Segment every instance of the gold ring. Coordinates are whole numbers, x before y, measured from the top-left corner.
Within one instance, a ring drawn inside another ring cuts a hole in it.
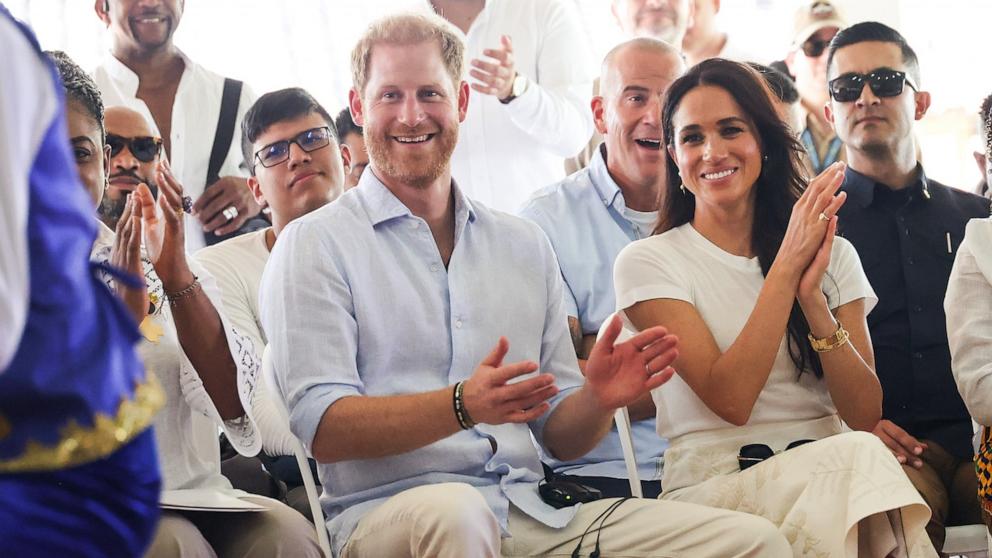
[[[825,213],[826,212],[821,212],[818,217],[820,221],[824,221],[825,222],[830,220],[830,216],[829,218]]]

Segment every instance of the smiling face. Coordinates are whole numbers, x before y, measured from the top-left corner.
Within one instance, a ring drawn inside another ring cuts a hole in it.
[[[450,169],[450,158],[457,141],[459,123],[464,120],[468,104],[468,87],[466,83],[454,84],[445,68],[438,43],[434,40],[411,44],[377,43],[371,50],[367,83],[364,92],[351,91],[349,98],[356,124],[362,126],[370,161],[378,177],[388,184],[392,182],[416,188],[426,188]]]
[[[184,6],[183,0],[106,0],[96,0],[96,10],[98,15],[111,30],[114,44],[129,50],[144,52],[154,51],[171,45],[172,37],[181,18]],[[109,7],[109,12],[103,9]]]
[[[872,158],[885,157],[892,153],[909,150],[906,145],[915,144],[912,135],[913,121],[922,118],[929,104],[929,95],[925,93],[915,93],[909,85],[904,85],[902,93],[894,97],[879,97],[873,93],[870,86],[866,84],[857,100],[850,102],[838,102],[832,99],[827,106],[827,116],[839,137],[849,149]],[[899,46],[890,42],[867,41],[844,46],[836,51],[829,72],[830,79],[849,73],[867,74],[882,67],[897,70],[912,75],[904,62]]]
[[[293,142],[289,147],[289,156],[287,160],[267,168],[260,164],[255,165],[255,175],[247,180],[259,204],[267,201],[272,210],[274,224],[279,230],[291,221],[332,201],[342,192],[344,178],[341,159],[337,145],[332,138],[329,144],[308,153]],[[252,147],[254,153],[274,143],[295,138],[305,131],[331,125],[317,111],[302,117],[276,122],[259,134]]]
[[[593,100],[594,119],[598,131],[604,135],[607,151],[607,162],[610,173],[621,186],[638,187],[654,185],[663,169],[662,134],[660,122],[661,98],[672,82],[682,73],[684,66],[680,57],[674,54],[636,46],[630,46],[613,53],[606,63],[601,81],[601,96]]]
[[[67,125],[74,158],[80,178],[94,203],[94,208],[98,206],[103,198],[107,173],[107,164],[109,160],[109,147],[105,147],[100,126],[78,101],[69,98],[66,105]]]
[[[677,165],[685,187],[695,195],[697,212],[712,206],[731,210],[744,204],[753,205],[756,192],[755,185],[762,169],[762,152],[758,135],[750,118],[726,90],[717,86],[701,85],[691,90],[683,97],[672,118],[674,133],[669,146],[670,154]]]
[[[690,16],[690,0],[614,0],[612,7],[613,13],[622,31],[629,37],[648,37],[662,40],[676,46],[680,45],[689,24]]]

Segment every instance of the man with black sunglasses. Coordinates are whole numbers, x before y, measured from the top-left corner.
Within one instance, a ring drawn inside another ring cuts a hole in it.
[[[804,127],[800,133],[800,138],[809,156],[810,169],[817,175],[838,160],[845,160],[842,143],[824,117],[823,107],[829,100],[826,86],[827,50],[831,40],[846,24],[834,5],[826,0],[814,0],[803,5],[796,11],[793,41],[785,62],[800,92],[802,106],[805,112]]]
[[[885,394],[882,419],[873,430],[901,461],[906,472],[934,513],[927,530],[936,548],[942,548],[946,525],[980,523],[975,472],[972,463],[972,421],[953,380],[943,306],[944,294],[954,258],[969,219],[989,216],[989,200],[945,186],[927,177],[918,161],[913,123],[924,116],[930,104],[930,94],[921,89],[919,65],[915,53],[897,31],[877,22],[864,22],[840,31],[831,44],[828,56],[829,102],[824,113],[845,145],[849,163],[843,188],[849,199],[839,212],[839,233],[854,244],[880,301],[868,318],[877,372]]]

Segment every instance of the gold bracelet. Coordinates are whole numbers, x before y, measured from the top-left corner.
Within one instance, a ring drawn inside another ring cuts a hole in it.
[[[827,337],[820,339],[815,338],[810,331],[808,335],[809,341],[813,350],[819,353],[829,352],[848,343],[850,336],[849,332],[843,327],[838,320],[838,325],[837,329],[834,333]]]
[[[190,285],[174,293],[165,292],[166,296],[171,306],[177,305],[179,303],[184,299],[191,298],[195,296],[201,288],[201,285],[198,280],[198,277],[194,275],[194,280]]]

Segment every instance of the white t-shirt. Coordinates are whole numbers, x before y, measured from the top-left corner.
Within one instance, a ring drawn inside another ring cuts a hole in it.
[[[163,482],[163,490],[202,488],[233,490],[229,481],[221,475],[217,427],[222,426],[234,448],[244,455],[256,455],[262,446],[252,404],[255,397],[255,387],[260,380],[261,359],[255,347],[227,321],[218,288],[212,277],[194,261],[189,261],[190,269],[198,278],[205,293],[221,317],[232,357],[237,366],[238,392],[246,413],[242,418],[226,421],[222,420],[198,373],[180,346],[170,306],[165,298],[162,284],[148,259],[144,258],[145,279],[155,310],[145,319],[152,325],[143,327],[144,337],[136,349],[147,369],[154,371],[166,395],[166,405],[156,416],[153,423]],[[92,251],[92,260],[108,262],[115,233],[99,222],[99,233]]]
[[[739,335],[753,310],[764,282],[758,260],[729,254],[705,238],[688,223],[660,235],[637,241],[626,247],[618,256],[615,267],[615,285],[618,309],[625,309],[640,301],[655,299],[676,299],[691,303],[708,326],[721,352],[725,352]],[[797,377],[797,369],[789,357],[786,335],[782,342],[766,384],[754,406],[748,424],[814,419],[837,413],[824,382],[808,372]],[[732,427],[707,407],[683,379],[677,376],[653,393],[657,409],[657,428],[660,436],[672,439],[687,433]],[[840,236],[834,242],[831,261],[823,285],[831,309],[864,297],[866,313],[874,307],[877,299],[863,271],[859,257],[851,244]],[[681,343],[692,343],[688,338]]]
[[[658,217],[658,211],[644,212],[633,210],[629,208],[624,208],[624,215],[633,225],[637,238],[640,239],[650,236],[657,223]]]
[[[174,173],[189,196],[196,201],[205,190],[209,161],[220,112],[224,77],[206,69],[180,53],[186,65],[178,86],[173,107],[170,136],[171,152],[169,161]],[[138,75],[107,52],[102,63],[92,73],[106,106],[125,106],[140,113],[155,133],[160,135],[151,112],[143,101],[137,97],[139,82]],[[231,146],[219,172],[220,176],[248,176],[247,170],[241,168],[243,157],[241,149],[241,125],[244,115],[257,98],[246,83],[242,88]],[[198,219],[186,219],[186,248],[191,254],[205,245],[204,235]]]

